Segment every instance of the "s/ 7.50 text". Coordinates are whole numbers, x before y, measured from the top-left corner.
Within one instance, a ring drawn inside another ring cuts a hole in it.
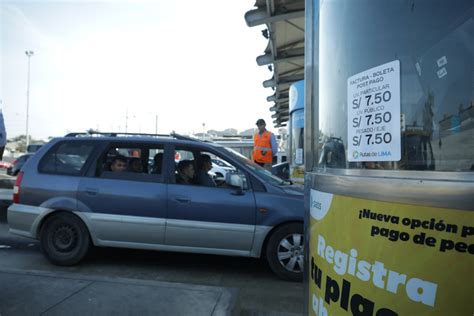
[[[388,91],[375,93],[374,95],[370,94],[365,95],[364,97],[366,102],[366,106],[375,105],[379,104],[383,101],[384,102],[389,102],[391,99],[391,92],[387,90]],[[353,99],[352,104],[353,105],[352,109],[359,109],[362,101],[362,97],[360,97],[356,99]]]

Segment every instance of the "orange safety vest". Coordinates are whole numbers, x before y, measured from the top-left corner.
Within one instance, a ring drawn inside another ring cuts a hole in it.
[[[258,132],[254,134],[254,143],[253,160],[260,163],[272,163],[273,156],[270,138],[272,133],[266,130],[261,136]]]

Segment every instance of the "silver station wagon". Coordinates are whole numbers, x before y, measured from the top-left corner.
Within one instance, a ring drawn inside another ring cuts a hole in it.
[[[8,210],[8,221],[11,233],[40,240],[42,252],[53,263],[59,265],[74,265],[84,259],[91,245],[99,246],[266,258],[270,268],[278,277],[299,282],[302,278],[304,245],[303,230],[304,209],[302,187],[281,179],[231,149],[212,143],[204,142],[178,135],[83,134],[75,133],[51,140],[27,161],[18,175],[14,189],[13,203]],[[212,177],[209,172],[209,159],[222,161],[231,167],[225,178]]]

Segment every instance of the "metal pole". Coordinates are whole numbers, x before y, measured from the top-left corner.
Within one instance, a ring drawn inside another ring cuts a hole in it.
[[[30,82],[30,61],[31,57],[34,53],[34,52],[30,50],[31,51],[25,51],[26,56],[27,54],[28,60],[28,68],[27,87],[27,96],[26,115],[26,148],[25,148],[27,151],[29,144],[29,102]]]
[[[157,133],[158,121],[158,115],[155,115],[155,134],[159,134]]]

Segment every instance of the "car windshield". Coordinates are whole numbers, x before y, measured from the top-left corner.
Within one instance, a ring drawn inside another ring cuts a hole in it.
[[[291,182],[282,179],[277,176],[274,175],[269,171],[257,164],[238,152],[228,147],[224,147],[225,149],[226,150],[242,163],[244,164],[250,169],[257,174],[266,181],[272,184],[278,185],[282,185],[291,184]]]

